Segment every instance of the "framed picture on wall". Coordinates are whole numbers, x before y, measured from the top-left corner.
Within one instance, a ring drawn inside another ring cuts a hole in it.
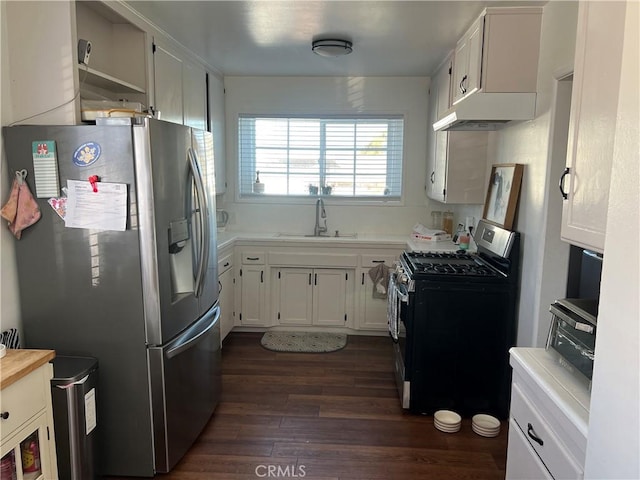
[[[520,164],[500,164],[492,166],[488,189],[484,206],[483,217],[488,222],[508,230],[512,228],[516,210],[523,172],[524,165]]]

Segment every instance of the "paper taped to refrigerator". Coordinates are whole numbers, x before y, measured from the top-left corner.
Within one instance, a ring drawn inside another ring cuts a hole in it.
[[[105,230],[125,231],[127,216],[127,184],[109,183],[97,182],[95,185],[98,191],[94,191],[92,184],[87,181],[67,180],[67,197],[65,223],[65,227]]]

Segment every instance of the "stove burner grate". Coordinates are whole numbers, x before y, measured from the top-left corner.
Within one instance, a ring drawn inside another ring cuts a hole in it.
[[[482,276],[486,277],[493,276],[497,276],[496,272],[487,267],[475,264],[462,264],[424,263],[416,266],[416,271],[420,273],[452,275],[475,276]]]

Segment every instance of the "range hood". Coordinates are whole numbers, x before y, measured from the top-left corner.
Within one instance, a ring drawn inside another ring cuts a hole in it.
[[[464,98],[445,112],[433,125],[434,131],[491,131],[500,129],[508,122],[516,120],[529,120],[534,118],[535,114],[536,93],[529,92],[523,93],[486,93],[479,91]]]

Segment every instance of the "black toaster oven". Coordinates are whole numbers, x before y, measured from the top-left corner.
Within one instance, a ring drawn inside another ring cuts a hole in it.
[[[546,348],[556,350],[564,361],[560,361],[566,368],[587,378],[590,382],[592,380],[597,323],[596,325],[598,301],[594,299],[576,299],[568,298],[555,301],[550,307],[552,318]]]

